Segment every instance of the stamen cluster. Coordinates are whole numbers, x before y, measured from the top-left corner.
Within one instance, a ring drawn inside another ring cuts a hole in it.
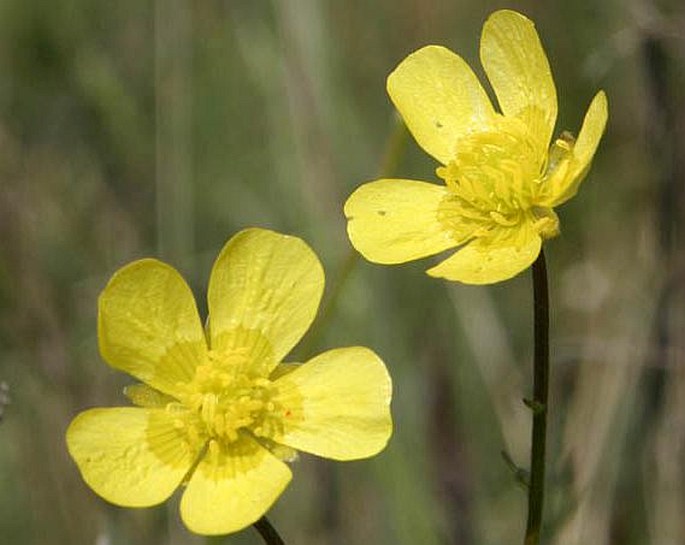
[[[206,362],[197,366],[194,378],[189,382],[181,386],[183,391],[179,400],[168,404],[166,410],[174,415],[174,424],[176,428],[185,430],[192,445],[199,447],[212,440],[228,443],[236,442],[241,430],[249,431],[258,436],[262,435],[264,422],[276,417],[276,404],[272,399],[274,393],[271,380],[260,376],[253,376],[244,371],[246,358],[240,352],[226,353],[217,353],[209,350],[209,357]]]

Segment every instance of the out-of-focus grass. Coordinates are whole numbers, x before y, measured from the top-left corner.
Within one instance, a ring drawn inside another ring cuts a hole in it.
[[[331,283],[349,252],[341,204],[355,186],[376,176],[395,115],[383,89],[386,75],[408,52],[427,43],[442,43],[460,52],[475,68],[481,23],[501,2],[275,0],[271,2],[122,1],[114,3],[68,0],[52,3],[5,0],[0,7],[0,378],[9,384],[12,401],[0,426],[0,537],[9,544],[198,543],[178,522],[176,503],[138,512],[107,506],[86,487],[66,453],[63,436],[70,418],[85,407],[124,404],[121,389],[128,380],[102,363],[96,349],[95,300],[110,274],[126,261],[149,254],[166,258],[186,274],[201,300],[212,259],[227,238],[243,226],[262,225],[305,237],[321,257]],[[559,127],[577,131],[592,94],[602,86],[610,98],[610,125],[591,172],[578,197],[561,209],[563,235],[548,244],[553,308],[553,368],[546,542],[558,544],[683,544],[685,416],[683,255],[683,118],[683,12],[676,2],[653,5],[613,2],[514,2],[507,5],[535,19],[556,78],[560,101]],[[521,542],[526,500],[499,454],[503,449],[521,466],[527,463],[529,416],[520,399],[530,391],[531,299],[528,274],[489,289],[448,285],[423,275],[424,263],[388,268],[360,261],[350,275],[317,349],[350,344],[370,345],[386,360],[395,381],[395,434],[389,448],[377,459],[347,464],[325,463],[304,455],[294,468],[296,478],[272,511],[272,520],[291,543],[496,544]],[[396,175],[431,180],[433,163],[410,141]],[[249,530],[211,543],[259,543]]]

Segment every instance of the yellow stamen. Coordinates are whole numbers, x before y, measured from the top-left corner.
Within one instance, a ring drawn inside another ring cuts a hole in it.
[[[223,353],[211,352],[207,362],[197,366],[194,378],[183,387],[184,394],[180,396],[179,401],[167,404],[167,410],[176,416],[174,426],[187,434],[188,440],[194,447],[199,448],[205,444],[209,444],[210,453],[218,449],[221,443],[230,443],[239,439],[239,430],[246,430],[257,436],[261,435],[270,420],[281,418],[280,409],[273,400],[272,383],[269,379],[262,376],[252,376],[246,373],[248,369],[246,356],[239,352]]]

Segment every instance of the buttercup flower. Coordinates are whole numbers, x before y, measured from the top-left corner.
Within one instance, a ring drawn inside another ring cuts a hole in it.
[[[391,434],[391,381],[383,363],[369,348],[351,347],[330,350],[300,365],[281,362],[310,326],[322,296],[324,281],[323,269],[313,251],[300,239],[261,229],[247,229],[234,236],[224,247],[213,266],[208,289],[209,318],[204,329],[190,289],[175,269],[155,259],[144,259],[125,266],[114,275],[99,298],[98,335],[101,355],[110,365],[143,381],[125,390],[135,407],[90,409],[76,416],[67,432],[68,449],[89,486],[104,499],[121,506],[144,507],[164,502],[181,484],[186,485],[180,504],[181,517],[190,530],[200,534],[223,534],[239,530],[260,519],[292,479],[286,462],[299,450],[338,460],[350,460],[372,456],[384,448]]]
[[[542,240],[558,234],[558,218],[553,209],[574,196],[588,169],[606,124],[608,112],[606,95],[600,90],[591,103],[576,141],[567,131],[549,145],[557,115],[556,91],[549,65],[532,22],[517,12],[506,10],[494,12],[483,26],[480,49],[481,61],[497,97],[501,113],[496,112],[480,82],[464,60],[444,47],[430,45],[411,54],[388,76],[387,91],[419,145],[442,164],[436,171],[445,186],[404,179],[383,179],[361,185],[345,203],[349,238],[356,249],[370,261],[383,264],[397,264],[458,248],[452,256],[426,272],[430,275],[472,284],[487,284],[507,279],[526,269],[539,255]]]

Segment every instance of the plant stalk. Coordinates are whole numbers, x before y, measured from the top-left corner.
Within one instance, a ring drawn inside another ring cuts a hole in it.
[[[533,412],[532,440],[528,505],[528,517],[524,545],[538,545],[540,540],[544,500],[546,437],[548,402],[549,368],[549,304],[547,270],[543,249],[532,266],[534,306],[534,370],[533,399],[529,405]]]
[[[276,530],[269,521],[266,516],[262,516],[258,521],[253,524],[254,527],[262,537],[266,545],[286,545]]]

